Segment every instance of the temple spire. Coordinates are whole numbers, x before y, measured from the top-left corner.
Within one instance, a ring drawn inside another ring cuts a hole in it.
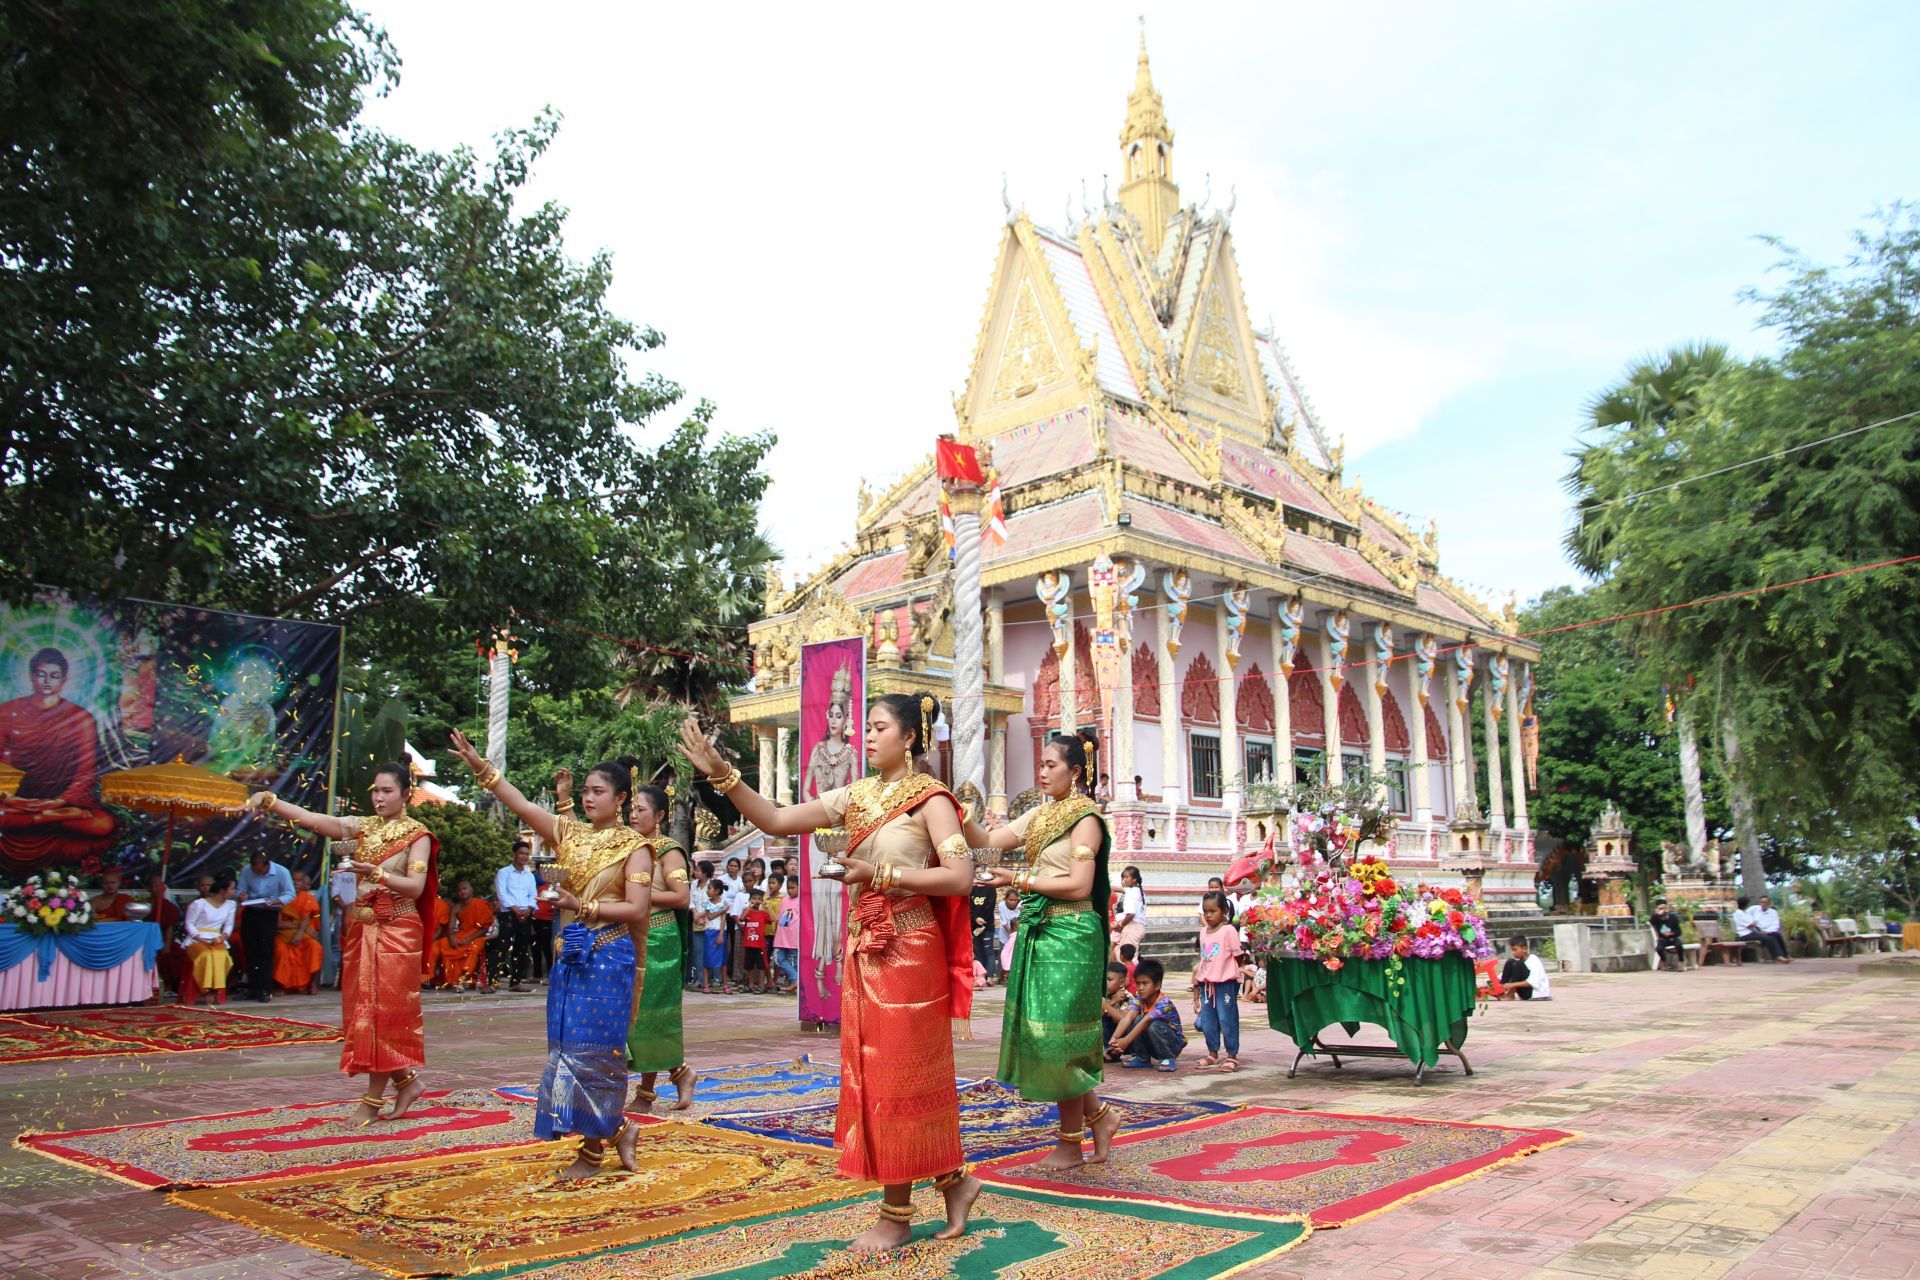
[[[1180,207],[1179,191],[1172,179],[1173,131],[1167,123],[1161,98],[1152,81],[1142,21],[1135,86],[1128,100],[1127,118],[1120,136],[1123,181],[1119,193],[1121,203],[1139,223],[1150,253],[1157,256],[1165,238],[1168,222]]]

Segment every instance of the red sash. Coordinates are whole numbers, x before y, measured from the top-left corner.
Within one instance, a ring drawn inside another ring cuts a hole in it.
[[[952,1019],[963,1028],[970,1018],[973,989],[973,954],[968,896],[962,895],[927,896],[927,900],[942,934],[947,965]],[[914,774],[902,794],[884,811],[870,812],[863,806],[848,812],[849,852],[856,855],[860,844],[893,819],[911,811],[937,795],[954,805],[956,816],[964,812],[950,790],[928,775]],[[863,891],[854,910],[861,921],[863,936],[870,934],[878,920],[869,918],[868,912],[885,911],[887,935],[892,933],[892,908],[886,896]],[[868,900],[877,900],[876,907],[866,907]]]

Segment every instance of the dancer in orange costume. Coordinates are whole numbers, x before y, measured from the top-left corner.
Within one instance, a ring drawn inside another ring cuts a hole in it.
[[[338,817],[310,812],[263,791],[249,798],[250,809],[287,819],[332,840],[357,839],[359,859],[347,864],[358,876],[356,900],[349,909],[341,940],[341,984],[344,1038],[340,1069],[349,1075],[367,1074],[370,1086],[360,1099],[359,1118],[364,1125],[381,1116],[387,1083],[394,1084],[392,1119],[402,1118],[423,1093],[424,1038],[419,986],[427,929],[416,903],[437,898],[437,838],[405,812],[412,779],[407,765],[392,762],[379,767],[371,791],[373,818]]]
[[[276,945],[274,980],[285,992],[308,991],[323,965],[324,957],[319,937],[320,906],[310,890],[310,882],[305,872],[296,870],[292,875],[295,897],[281,908]]]
[[[949,1019],[965,1022],[972,998],[972,953],[967,902],[973,874],[957,801],[944,786],[912,768],[927,746],[939,705],[930,695],[891,694],[873,700],[866,719],[866,759],[876,773],[796,806],[780,807],[743,785],[738,769],[726,766],[690,717],[681,728],[687,758],[754,824],[768,834],[795,835],[844,822],[850,855],[820,873],[837,872],[856,892],[849,910],[841,1021],[842,1079],[836,1140],[843,1176],[884,1185],[879,1221],[851,1244],[855,1252],[875,1252],[902,1246],[911,1236],[913,1182],[928,1178],[944,1196],[947,1221],[938,1238],[961,1236],[982,1184],[967,1171],[962,1155]]]

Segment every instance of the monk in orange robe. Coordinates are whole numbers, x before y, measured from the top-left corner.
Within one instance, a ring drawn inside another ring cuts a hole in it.
[[[58,648],[43,648],[32,655],[28,665],[33,694],[0,703],[0,759],[24,773],[15,795],[0,806],[0,856],[17,867],[27,868],[60,858],[75,858],[102,851],[112,843],[118,823],[99,801],[98,728],[91,713],[61,696],[68,677],[68,660]]]
[[[430,910],[424,913],[427,918],[427,941],[423,956],[422,986],[434,985],[436,976],[441,969],[448,943],[447,932],[452,916],[452,905],[444,898],[436,897]]]
[[[443,953],[444,985],[455,990],[464,988],[474,977],[484,951],[487,933],[494,923],[494,910],[484,899],[476,898],[470,881],[463,879],[457,883],[451,918],[447,931],[447,944]]]
[[[281,907],[275,951],[274,981],[285,991],[310,992],[325,957],[319,938],[320,907],[310,888],[310,880],[304,871],[294,871],[292,877],[296,892],[292,900]]]
[[[127,910],[134,902],[133,896],[121,891],[122,873],[119,868],[108,868],[100,873],[100,892],[91,901],[95,923],[126,922],[130,919]]]

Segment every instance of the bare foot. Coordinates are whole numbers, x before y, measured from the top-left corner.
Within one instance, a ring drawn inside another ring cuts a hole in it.
[[[849,1252],[860,1254],[880,1252],[900,1247],[911,1239],[911,1228],[909,1224],[897,1222],[882,1216],[876,1223],[849,1244]]]
[[[405,1116],[411,1107],[426,1091],[426,1085],[421,1081],[420,1073],[416,1072],[408,1081],[397,1090],[394,1096],[393,1109],[388,1118],[397,1120]]]
[[[1033,1167],[1044,1172],[1058,1172],[1080,1168],[1085,1161],[1082,1144],[1062,1141],[1057,1143],[1055,1149]]]
[[[380,1116],[382,1108],[378,1105],[369,1103],[363,1100],[356,1109],[354,1117],[362,1128],[372,1124]]]
[[[592,1176],[600,1171],[599,1163],[582,1154],[572,1163],[559,1171],[556,1176],[562,1181],[573,1182],[580,1181]]]
[[[616,1141],[615,1146],[622,1168],[628,1172],[637,1172],[637,1156],[636,1149],[639,1126],[629,1122],[625,1124]]]
[[[1122,1119],[1117,1106],[1109,1101],[1099,1118],[1087,1124],[1093,1139],[1093,1152],[1088,1158],[1088,1163],[1104,1163],[1108,1158],[1113,1138],[1121,1127]]]
[[[970,1175],[944,1192],[947,1211],[948,1225],[934,1235],[936,1239],[954,1239],[964,1234],[973,1205],[983,1188],[981,1181],[976,1177]]]
[[[680,1072],[671,1078],[678,1091],[678,1097],[671,1109],[678,1111],[689,1109],[694,1100],[696,1084],[699,1078],[698,1073],[689,1066],[683,1066]]]

